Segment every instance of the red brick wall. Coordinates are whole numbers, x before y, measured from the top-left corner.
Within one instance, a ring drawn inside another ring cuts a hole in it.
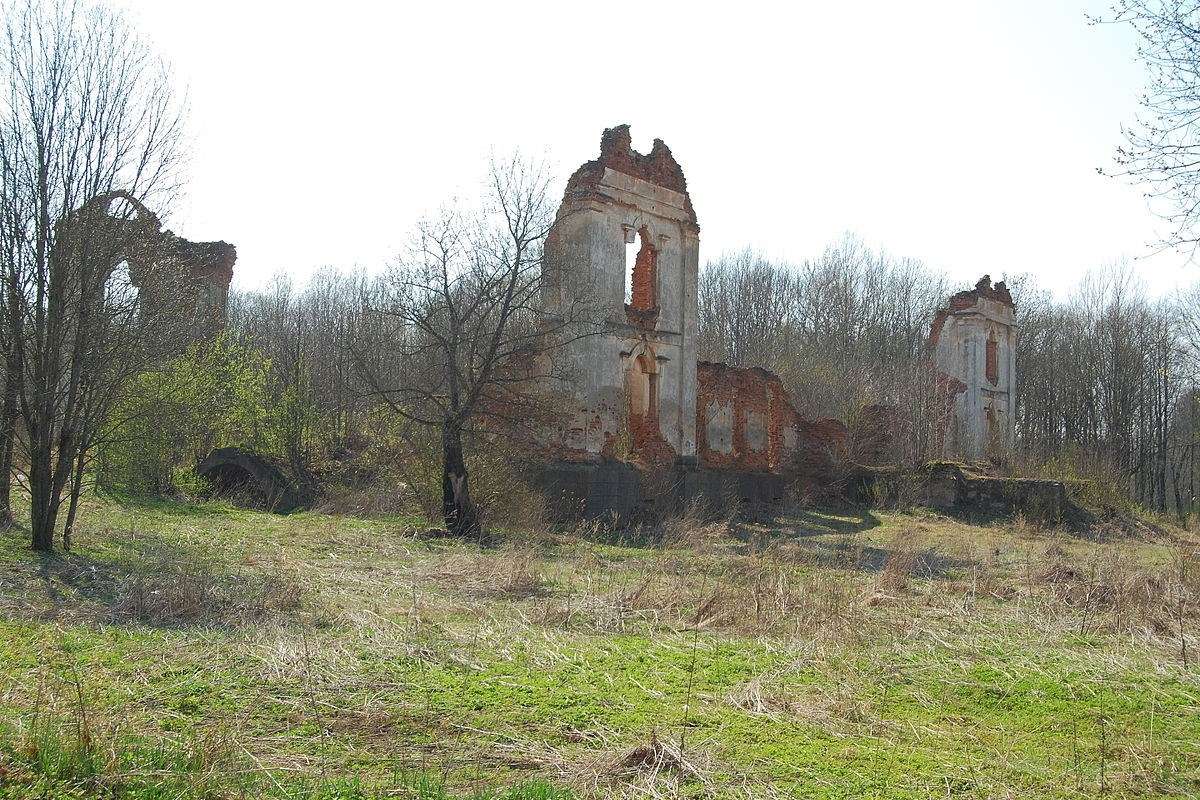
[[[630,413],[628,422],[632,445],[633,454],[641,463],[661,465],[672,463],[676,457],[676,452],[662,436],[658,414],[636,414]]]
[[[781,472],[787,468],[784,439],[786,428],[797,429],[797,417],[778,376],[759,368],[734,368],[724,364],[700,361],[697,366],[697,453],[700,463],[708,467],[749,471],[764,471]],[[708,440],[709,408],[714,402],[732,407],[732,451],[727,454],[718,450]],[[759,450],[752,449],[748,437],[747,424],[750,413],[759,414],[765,423],[764,447]]]
[[[994,386],[998,385],[998,343],[993,332],[991,332],[985,348],[985,375],[988,381]]]
[[[656,285],[657,253],[655,249],[648,241],[649,235],[648,229],[643,227],[639,234],[641,245],[636,257],[631,278],[631,308],[642,311],[649,311],[657,308]]]

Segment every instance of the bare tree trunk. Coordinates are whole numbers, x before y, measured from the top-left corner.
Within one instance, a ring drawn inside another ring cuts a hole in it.
[[[87,448],[81,448],[75,463],[73,474],[71,480],[71,488],[66,519],[62,539],[63,549],[67,551],[71,550],[73,537],[73,528],[78,507],[78,503],[81,493],[86,457]]]
[[[60,501],[59,493],[53,487],[53,471],[51,447],[36,447],[31,454],[30,476],[32,549],[47,552],[52,551],[57,517]]]
[[[21,368],[14,349],[11,345],[6,355],[3,402],[0,406],[0,527],[11,527],[14,523],[11,501],[14,443],[17,421],[20,412],[18,403],[19,383],[21,379]]]
[[[469,489],[469,475],[463,458],[462,434],[460,425],[455,421],[447,419],[443,426],[443,515],[448,531],[455,536],[465,538],[480,538],[481,529],[477,512],[470,498]]]

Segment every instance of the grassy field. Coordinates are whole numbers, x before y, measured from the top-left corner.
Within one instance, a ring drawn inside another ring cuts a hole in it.
[[[31,554],[22,531],[0,533],[0,797],[536,798],[631,797],[1192,797],[1200,795],[1200,560],[1188,533],[1100,529],[1087,538],[1016,523],[971,524],[923,513],[798,510],[764,526],[672,522],[654,546],[623,543],[603,530],[521,533],[491,550],[416,536],[419,520],[370,520],[312,514],[277,517],[219,505],[135,504],[89,500],[74,554],[50,559]]]

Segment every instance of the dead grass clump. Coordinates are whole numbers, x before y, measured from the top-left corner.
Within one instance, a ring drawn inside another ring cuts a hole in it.
[[[731,627],[742,633],[768,633],[773,631],[813,640],[843,639],[851,630],[858,611],[853,587],[833,573],[822,570],[798,572],[764,558],[742,593],[743,601],[739,610],[731,616]]]
[[[1018,538],[1027,539],[1037,538],[1045,532],[1045,527],[1038,519],[1027,516],[1024,512],[1018,511],[1009,524],[1010,531]]]
[[[526,543],[512,543],[490,553],[453,555],[436,563],[421,571],[421,577],[443,586],[455,587],[469,594],[484,597],[500,597],[518,599],[546,595],[549,590],[549,583],[543,574],[541,558],[534,547]]]
[[[1067,558],[1067,551],[1057,542],[1051,542],[1046,548],[1043,555],[1045,560],[1049,560],[1056,559],[1061,560]]]
[[[399,482],[393,483],[383,482],[364,486],[350,486],[331,484],[324,488],[316,510],[323,514],[351,516],[362,518],[399,515],[409,513],[420,507],[407,484]]]
[[[610,517],[597,517],[595,518],[580,518],[565,533],[566,538],[587,542],[612,542],[617,540],[615,520]]]
[[[698,746],[680,738],[659,737],[657,730],[652,732],[649,741],[632,746],[619,744],[624,737],[613,729],[593,727],[585,731],[569,729],[564,734],[569,741],[587,746],[582,752],[573,748],[570,753],[530,740],[512,739],[499,745],[502,760],[507,764],[520,763],[557,776],[556,782],[577,792],[579,797],[632,798],[713,797],[720,786],[714,776],[719,772],[711,754],[703,745]],[[730,766],[722,763],[720,773],[730,773]]]
[[[658,540],[664,548],[689,550],[698,554],[707,554],[719,551],[729,540],[734,529],[734,515],[728,511],[717,514],[698,503],[693,503],[680,515],[669,517],[660,524]]]
[[[734,707],[752,715],[779,719],[799,716],[799,705],[788,694],[775,687],[767,685],[771,676],[758,676],[737,689],[728,696],[727,701]]]
[[[793,565],[760,556],[699,580],[693,575],[676,576],[649,599],[642,599],[645,605],[653,604],[660,615],[672,618],[689,628],[717,629],[744,635],[779,635],[823,642],[854,640],[862,633],[861,605],[856,586],[834,572],[818,569],[798,569]],[[636,598],[645,598],[644,586],[638,584]]]
[[[708,781],[706,777],[707,769],[699,752],[686,753],[682,747],[666,739],[659,738],[656,733],[652,733],[649,742],[637,746],[620,756],[613,765],[612,769],[615,774],[626,778],[633,777],[651,781],[668,774],[707,785]]]
[[[841,686],[827,688],[816,686],[795,687],[792,691],[778,683],[779,672],[758,676],[730,694],[726,699],[729,704],[749,714],[777,719],[803,720],[835,736],[858,735],[866,731],[875,732],[884,725],[867,703],[854,696],[853,692]]]
[[[875,588],[877,594],[896,595],[908,589],[912,578],[918,575],[923,565],[928,565],[932,560],[932,554],[927,554],[913,531],[905,529],[897,532],[892,538],[888,554],[877,577]]]
[[[175,567],[137,573],[128,578],[120,588],[109,612],[114,622],[139,622],[156,626],[191,624],[233,625],[258,622],[267,618],[294,617],[302,610],[305,593],[297,573],[281,569],[265,572],[218,573],[206,563],[186,563]]]
[[[497,591],[502,595],[514,598],[522,598],[542,595],[546,593],[548,585],[541,571],[542,562],[538,554],[531,546],[516,545],[506,549],[496,560],[493,576]]]
[[[1181,658],[1186,661],[1195,655],[1190,631],[1200,610],[1200,556],[1197,552],[1179,548],[1168,566],[1157,569],[1146,569],[1131,565],[1117,550],[1102,551],[1081,562],[1070,562],[1063,557],[1046,567],[1038,576],[1038,580],[1048,591],[1052,606],[1049,613],[1066,619],[1079,633],[1104,632],[1133,636],[1142,635],[1169,643],[1179,648]]]
[[[794,705],[797,715],[829,733],[836,736],[857,735],[867,732],[877,734],[888,725],[873,713],[869,704],[855,697],[852,692],[844,688],[836,688],[831,690],[814,690],[799,698]]]

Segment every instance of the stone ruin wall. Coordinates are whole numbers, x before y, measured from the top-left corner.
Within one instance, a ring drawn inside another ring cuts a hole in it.
[[[177,318],[181,325],[188,325],[191,340],[212,337],[223,328],[226,320],[228,293],[236,260],[236,247],[226,242],[192,242],[164,229],[158,217],[137,198],[125,191],[114,191],[96,195],[57,224],[54,258],[82,258],[82,247],[87,247],[95,259],[97,252],[109,262],[107,268],[111,272],[123,262],[128,265],[130,282],[139,292],[140,303],[162,319]]]
[[[955,294],[937,314],[931,327],[930,343],[936,367],[944,378],[953,407],[952,423],[944,444],[945,454],[973,459],[1004,455],[1011,447],[1014,439],[1015,365],[1016,335],[1014,302],[1004,282],[993,284],[986,274],[973,289]]]
[[[605,130],[598,159],[582,165],[569,179],[562,204],[546,243],[544,306],[553,313],[569,315],[574,294],[584,290],[605,315],[609,334],[581,338],[569,344],[563,357],[573,377],[573,412],[568,412],[558,431],[559,449],[564,456],[582,460],[631,455],[647,463],[669,463],[680,458],[695,458],[697,291],[699,230],[682,171],[661,139],[646,156],[632,150],[628,125]],[[638,251],[628,303],[626,299],[626,248],[640,242]]]
[[[573,291],[584,285],[607,316],[609,333],[573,341],[564,355],[574,376],[569,399],[549,450],[550,459],[574,465],[632,463],[652,471],[699,469],[731,474],[784,476],[814,488],[829,483],[848,465],[895,463],[896,406],[880,405],[865,408],[852,429],[836,419],[806,420],[797,413],[780,378],[767,370],[697,361],[697,280],[699,268],[699,227],[681,168],[660,139],[645,156],[632,150],[628,126],[622,125],[603,131],[599,158],[582,165],[571,177],[546,245],[543,305],[566,313]],[[1015,339],[1012,299],[1003,283],[993,286],[987,276],[973,290],[955,294],[932,322],[930,352],[954,420],[946,444],[979,454],[998,441],[1010,441]],[[626,248],[639,243],[631,275],[626,276]]]
[[[715,468],[748,471],[773,472],[786,470],[796,453],[800,421],[778,376],[759,368],[733,368],[721,363],[701,362],[697,365],[698,381],[697,424],[698,456],[703,465]]]
[[[859,450],[864,431],[850,428],[840,421],[832,419],[805,420],[795,409],[781,379],[773,373],[759,367],[737,368],[720,363],[700,362],[698,366],[697,434],[699,463],[707,468],[746,473],[769,473],[789,476],[803,489],[818,490],[836,480],[839,465],[845,464]],[[864,440],[872,455],[879,444],[868,437]],[[869,414],[868,419],[877,423],[879,414]],[[876,437],[875,428],[869,427],[866,432]]]

